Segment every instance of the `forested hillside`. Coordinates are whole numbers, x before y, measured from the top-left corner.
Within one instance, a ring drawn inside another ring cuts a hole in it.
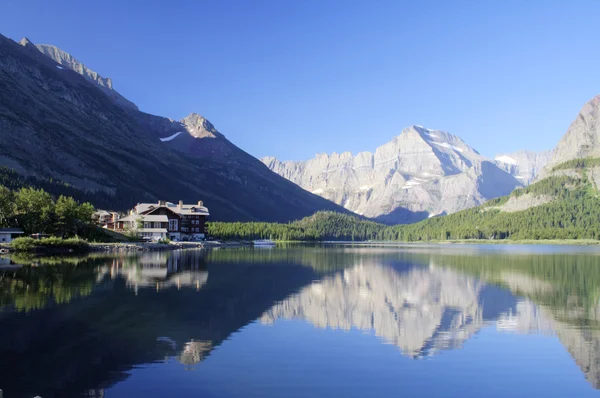
[[[415,224],[387,226],[347,215],[342,215],[331,212],[322,212],[301,220],[287,224],[249,223],[212,223],[209,227],[209,234],[224,239],[249,239],[263,237],[285,240],[356,240],[419,241],[438,241],[468,239],[511,240],[534,239],[600,239],[600,201],[598,187],[600,179],[600,159],[589,158],[571,161],[555,166],[549,177],[529,186],[515,191],[510,195],[490,201],[481,206],[446,216],[436,217]]]

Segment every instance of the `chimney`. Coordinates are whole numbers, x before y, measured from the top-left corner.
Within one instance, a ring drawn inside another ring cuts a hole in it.
[[[203,201],[198,201],[198,206],[201,207],[203,206]]]
[[[180,210],[183,208],[183,201],[181,200],[179,200],[178,207]]]

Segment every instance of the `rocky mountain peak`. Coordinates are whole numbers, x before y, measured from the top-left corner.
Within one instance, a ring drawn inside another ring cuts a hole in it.
[[[18,43],[22,46],[25,47],[30,46],[34,46],[34,45],[27,37],[23,37]]]
[[[223,135],[216,129],[212,123],[202,116],[196,113],[192,113],[180,121],[187,127],[189,133],[193,136],[197,138],[212,138],[223,137]]]
[[[360,215],[375,218],[382,222],[395,223],[413,222],[430,216],[458,211],[482,203],[486,200],[509,193],[521,184],[506,172],[500,169],[490,160],[485,158],[458,137],[442,131],[430,129],[417,125],[413,125],[406,128],[389,142],[377,148],[374,153],[362,152],[354,156],[349,152],[316,155],[313,159],[299,162],[289,161],[282,162],[272,157],[262,158],[263,163],[272,170],[309,191],[332,201]]]
[[[137,106],[130,101],[126,99],[114,90],[112,79],[102,76],[95,71],[90,69],[70,54],[53,45],[41,44],[33,44],[28,38],[24,38],[19,41],[20,45],[26,48],[35,48],[41,53],[51,59],[58,64],[56,68],[60,69],[67,68],[81,75],[89,81],[94,83],[108,96],[118,105],[126,109],[130,109],[138,110]]]
[[[584,105],[575,119],[570,126],[566,133],[559,142],[547,167],[552,167],[556,165],[572,159],[588,157],[596,157],[600,156],[600,95],[597,95]]]

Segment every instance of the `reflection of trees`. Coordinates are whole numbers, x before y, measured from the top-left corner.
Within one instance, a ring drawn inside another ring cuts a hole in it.
[[[27,286],[41,298],[27,308],[40,308],[49,302],[66,302],[70,305],[51,305],[25,316],[8,311],[0,314],[3,326],[0,330],[0,363],[12,364],[3,371],[5,397],[12,388],[12,396],[68,396],[91,388],[100,397],[104,388],[128,376],[128,370],[139,364],[174,358],[186,367],[191,367],[205,359],[211,351],[234,332],[258,318],[265,322],[284,317],[303,318],[321,327],[369,330],[413,357],[432,355],[440,350],[459,347],[484,324],[495,324],[499,330],[515,332],[555,332],[593,384],[598,387],[600,340],[596,327],[599,312],[595,293],[599,283],[597,259],[592,256],[460,256],[444,252],[432,253],[426,249],[403,251],[387,249],[300,247],[285,250],[219,250],[207,253],[192,251],[80,258],[45,267],[38,266],[4,270],[0,274],[0,303],[14,305]],[[518,300],[504,287],[527,298]],[[27,259],[51,264],[53,260]],[[37,390],[27,390],[33,386],[44,386]],[[130,290],[137,285],[137,296]],[[199,275],[211,275],[202,281]]]
[[[11,306],[21,311],[28,311],[42,308],[51,303],[61,304],[68,303],[74,298],[90,295],[96,282],[95,269],[99,261],[95,259],[67,259],[58,265],[60,260],[56,258],[30,258],[27,263],[36,265],[34,266],[29,265],[17,268],[10,268],[0,271],[0,307]]]
[[[175,358],[182,363],[182,368],[192,366],[208,356],[213,347],[217,346],[231,334],[256,319],[277,301],[285,298],[318,277],[312,268],[289,264],[283,266],[279,263],[221,263],[205,266],[204,271],[211,275],[199,291],[194,286],[187,288],[165,288],[158,294],[153,286],[146,287],[139,285],[137,295],[133,294],[122,271],[139,266],[137,261],[125,256],[117,274],[110,278],[114,257],[104,258],[102,267],[91,267],[92,281],[103,287],[90,295],[61,306],[49,306],[25,316],[8,311],[0,315],[3,326],[0,330],[0,364],[11,364],[2,370],[3,389],[6,396],[14,397],[51,396],[73,396],[92,389],[97,392],[129,376],[129,370],[137,365]],[[180,274],[196,260],[192,258],[180,258]],[[145,266],[159,265],[151,255],[143,260]],[[181,251],[180,256],[191,256],[195,251]]]
[[[600,389],[600,304],[599,300],[600,282],[600,257],[593,255],[563,254],[529,255],[525,254],[517,255],[431,255],[428,260],[476,277],[488,282],[508,287],[516,295],[523,295],[529,299],[520,306],[514,316],[501,318],[501,325],[520,332],[538,331],[555,333],[594,387]]]

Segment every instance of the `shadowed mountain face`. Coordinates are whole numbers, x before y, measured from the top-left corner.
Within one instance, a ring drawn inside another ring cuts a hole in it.
[[[509,194],[515,188],[523,185],[514,177],[498,167],[493,161],[482,156],[458,137],[439,130],[432,130],[416,125],[405,129],[391,141],[377,148],[374,153],[362,152],[354,156],[349,153],[318,154],[315,158],[303,162],[279,160],[271,157],[263,158],[263,162],[272,170],[309,191],[328,199],[356,213],[387,223],[406,223],[418,221],[428,217],[451,213],[478,205],[492,198]]]
[[[305,320],[316,327],[347,330],[356,329],[377,335],[383,342],[397,347],[398,353],[413,358],[431,357],[443,350],[460,349],[465,342],[485,327],[508,333],[554,333],[593,386],[600,388],[600,342],[597,282],[600,278],[598,258],[592,255],[534,255],[479,254],[458,255],[452,250],[407,249],[403,251],[380,249],[293,248],[268,250],[191,251],[77,259],[39,259],[18,261],[40,261],[39,266],[0,272],[1,293],[0,330],[0,385],[9,397],[67,397],[88,389],[99,392],[127,378],[137,366],[171,360],[179,362],[182,370],[192,368],[212,354],[215,348],[254,322],[275,323],[281,318]],[[583,285],[574,281],[588,281]]]
[[[195,113],[179,121],[144,113],[115,91],[111,80],[88,68],[69,54],[53,46],[35,45],[25,38],[20,44],[0,35],[0,166],[11,168],[25,176],[67,183],[81,192],[81,196],[94,201],[96,205],[117,210],[130,208],[138,202],[160,200],[195,202],[202,199],[210,209],[212,218],[219,220],[245,220],[286,221],[301,218],[323,209],[344,211],[341,207],[308,192],[270,171],[259,161],[232,144],[205,119]]]

